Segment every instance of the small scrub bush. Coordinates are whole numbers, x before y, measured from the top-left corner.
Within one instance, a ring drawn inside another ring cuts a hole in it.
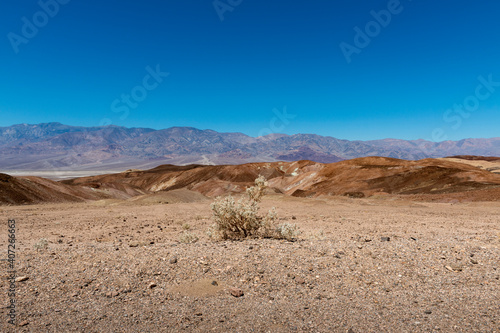
[[[38,242],[34,244],[34,248],[37,250],[47,249],[48,247],[48,240],[44,238],[41,238]]]
[[[191,228],[189,224],[188,223],[184,223],[182,226],[183,229],[185,230],[189,230]]]
[[[240,239],[250,237],[283,238],[280,234],[279,230],[274,226],[277,216],[274,208],[270,210],[267,214],[263,216],[259,214],[259,205],[267,185],[266,179],[260,175],[255,181],[255,185],[246,190],[246,197],[243,197],[237,201],[231,196],[217,198],[211,205],[213,215],[214,223],[209,229],[208,234],[212,239]]]
[[[297,237],[300,233],[297,226],[295,224],[287,223],[283,223],[277,227],[277,234],[280,238],[285,239],[289,241],[291,241]]]
[[[194,243],[200,239],[195,235],[187,231],[184,231],[180,237],[179,241],[182,243],[187,243],[185,244]]]

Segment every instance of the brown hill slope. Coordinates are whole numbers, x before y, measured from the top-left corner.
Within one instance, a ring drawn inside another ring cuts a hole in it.
[[[37,177],[13,177],[6,174],[0,173],[0,204],[28,204],[50,202],[77,202],[87,200],[95,200],[112,196],[102,192],[94,191],[92,189],[83,187],[66,185],[61,183],[46,179]]]
[[[470,164],[448,159],[427,159],[416,161],[410,161],[380,157],[367,157],[327,164],[323,164],[305,160],[292,162],[252,163],[240,165],[220,165],[216,166],[194,165],[182,166],[164,165],[148,170],[130,170],[121,173],[79,178],[57,182],[37,177],[14,177],[0,173],[0,204],[26,204],[44,202],[73,202],[106,198],[125,199],[132,198],[146,202],[186,202],[203,200],[204,196],[212,197],[229,193],[240,193],[253,184],[254,179],[261,175],[268,179],[271,191],[288,195],[304,197],[314,197],[324,195],[347,195],[353,197],[361,197],[380,194],[412,195],[425,200],[433,200],[439,196],[440,200],[455,197],[461,200],[500,200],[500,175]],[[174,190],[178,191],[166,196],[161,193]]]
[[[461,155],[456,156],[446,157],[445,160],[452,161],[472,165],[476,167],[490,171],[494,173],[500,174],[500,157],[481,156]]]
[[[260,174],[268,178],[270,186],[274,191],[297,196],[344,195],[353,192],[360,196],[379,193],[402,194],[439,194],[488,189],[500,187],[500,176],[467,164],[437,159],[427,159],[416,161],[409,161],[380,157],[368,157],[328,164],[307,161],[289,162],[255,163],[240,165],[210,166],[195,165],[183,166],[164,165],[150,170],[125,172],[117,174],[80,178],[64,181],[65,184],[101,187],[117,186],[139,188],[148,192],[165,191],[184,188],[210,196],[243,191]]]

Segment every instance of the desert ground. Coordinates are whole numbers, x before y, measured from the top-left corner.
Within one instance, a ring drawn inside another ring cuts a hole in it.
[[[428,202],[403,196],[383,195],[358,199],[339,196],[304,198],[276,194],[264,196],[261,211],[276,207],[280,223],[295,223],[302,231],[295,241],[268,239],[247,239],[240,241],[212,241],[206,233],[211,221],[210,200],[201,197],[190,200],[125,200],[109,199],[86,202],[4,206],[0,208],[2,223],[0,246],[5,255],[7,247],[7,219],[16,219],[17,255],[17,325],[7,324],[8,298],[3,297],[0,325],[1,332],[424,332],[500,332],[500,202]],[[7,295],[7,275],[2,272],[1,293]],[[7,268],[7,261],[1,261],[3,268]]]

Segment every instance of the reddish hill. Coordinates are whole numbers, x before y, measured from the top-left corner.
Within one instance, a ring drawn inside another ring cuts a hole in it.
[[[124,199],[163,191],[184,190],[181,199],[189,203],[189,196],[196,192],[212,197],[229,193],[242,193],[260,174],[267,178],[272,191],[288,195],[304,197],[314,197],[322,195],[346,195],[352,197],[362,197],[380,194],[408,195],[427,200],[438,198],[444,199],[453,197],[459,200],[500,200],[500,175],[470,164],[444,159],[427,159],[416,161],[410,161],[381,157],[367,157],[328,164],[318,163],[306,160],[290,162],[254,163],[239,165],[220,165],[216,166],[194,165],[180,166],[164,165],[148,170],[130,170],[121,173],[79,178],[57,182],[37,177],[14,177],[0,173],[0,204],[25,204],[43,202],[66,202],[112,198]],[[143,197],[151,201],[169,201],[169,199]],[[201,196],[193,199],[200,200]]]
[[[89,188],[71,186],[43,178],[35,177],[13,177],[6,174],[0,173],[0,204],[28,204],[50,202],[78,202],[86,200],[94,200],[111,197],[111,195],[96,191]]]
[[[90,186],[118,186],[137,188],[150,192],[165,191],[182,188],[196,191],[208,196],[242,192],[260,173],[269,180],[269,185],[277,192],[297,196],[348,195],[355,192],[357,196],[368,196],[378,193],[401,194],[440,194],[496,188],[500,186],[500,175],[465,164],[434,159],[411,161],[380,157],[367,157],[329,164],[325,164],[308,161],[261,163],[253,163],[241,165],[209,166],[196,165],[182,166],[165,165],[150,170],[126,172],[118,174],[79,178],[72,180],[62,181],[66,184]]]

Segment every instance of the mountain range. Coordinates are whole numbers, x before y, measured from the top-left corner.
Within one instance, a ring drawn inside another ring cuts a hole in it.
[[[466,139],[458,141],[433,142],[424,140],[407,140],[389,139],[365,141],[352,141],[311,134],[271,134],[260,137],[251,137],[242,133],[222,133],[211,130],[202,130],[190,127],[172,127],[167,129],[157,130],[146,128],[128,128],[116,126],[94,127],[71,126],[54,122],[38,124],[20,124],[7,127],[0,127],[0,171],[72,170],[115,170],[120,171],[131,168],[151,168],[165,163],[178,165],[195,164],[210,165],[284,161],[310,160],[316,162],[327,163],[367,156],[379,156],[410,160],[460,155],[500,156],[500,137],[487,139]]]

